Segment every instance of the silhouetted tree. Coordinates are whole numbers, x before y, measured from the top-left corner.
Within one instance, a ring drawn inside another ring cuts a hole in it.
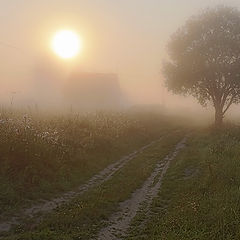
[[[228,7],[218,7],[213,9],[207,9],[202,13],[189,19],[186,24],[173,35],[168,46],[169,50],[169,61],[164,64],[164,72],[168,89],[178,94],[192,95],[205,107],[208,102],[212,103],[215,109],[215,125],[222,125],[224,115],[232,104],[236,104],[240,102],[240,12],[236,9]]]

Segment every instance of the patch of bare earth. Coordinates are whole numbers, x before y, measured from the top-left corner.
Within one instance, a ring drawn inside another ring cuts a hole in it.
[[[136,190],[132,195],[131,198],[125,201],[120,204],[120,210],[112,215],[109,220],[108,225],[100,231],[97,237],[98,240],[113,240],[122,239],[127,233],[127,231],[130,226],[131,222],[136,215],[142,204],[144,204],[144,210],[147,214],[152,201],[157,195],[160,189],[163,177],[168,169],[171,161],[175,158],[181,149],[185,147],[186,137],[177,144],[173,152],[172,152],[162,160],[159,161],[154,170],[148,179],[144,183],[141,188]]]
[[[43,215],[50,212],[61,205],[70,201],[76,197],[81,195],[91,188],[95,187],[103,183],[108,180],[120,169],[128,162],[146,149],[162,139],[161,137],[160,139],[152,142],[139,149],[128,155],[122,158],[116,162],[110,165],[95,175],[88,181],[84,184],[80,185],[75,191],[70,191],[65,193],[60,196],[50,200],[41,200],[36,204],[29,208],[24,209],[16,213],[15,216],[8,217],[4,215],[4,214],[0,216],[0,219],[5,219],[0,221],[0,233],[6,232],[10,230],[14,226],[21,224],[25,219],[29,219],[32,218],[36,220],[34,221],[39,221]]]

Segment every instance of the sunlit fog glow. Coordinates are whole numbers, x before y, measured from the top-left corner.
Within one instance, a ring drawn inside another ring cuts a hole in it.
[[[82,47],[82,44],[80,38],[75,32],[68,30],[62,30],[58,32],[57,32],[53,38],[52,43],[52,48],[55,53],[60,57],[64,59],[67,59],[75,57],[80,51]]]

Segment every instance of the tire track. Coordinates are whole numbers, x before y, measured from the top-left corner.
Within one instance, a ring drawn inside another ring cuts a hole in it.
[[[38,216],[43,215],[50,212],[65,203],[70,201],[76,197],[81,195],[90,189],[99,185],[105,182],[111,178],[114,174],[131,160],[141,153],[146,149],[150,147],[154,144],[162,140],[163,136],[160,139],[153,141],[139,149],[115,162],[115,163],[111,164],[88,180],[87,182],[81,185],[74,191],[70,191],[63,194],[59,197],[49,200],[40,200],[38,204],[36,204],[29,208],[24,209],[20,211],[11,217],[4,216],[4,214],[0,215],[0,219],[5,219],[4,221],[0,221],[0,233],[7,232],[13,227],[22,223],[26,219],[37,217],[38,221],[42,218]]]
[[[118,240],[123,238],[127,233],[127,231],[130,226],[131,222],[136,215],[142,204],[145,202],[146,206],[143,211],[147,214],[149,211],[150,206],[153,200],[157,195],[159,191],[161,186],[162,180],[168,169],[171,161],[175,158],[181,149],[185,147],[186,137],[184,137],[176,146],[173,152],[168,155],[162,160],[157,163],[156,167],[150,176],[144,183],[141,188],[136,190],[132,195],[131,198],[121,203],[120,204],[120,210],[112,215],[109,220],[109,225],[100,231],[97,237],[98,240]]]

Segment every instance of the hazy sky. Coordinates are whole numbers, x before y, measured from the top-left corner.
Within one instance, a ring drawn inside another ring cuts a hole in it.
[[[72,29],[77,31],[81,36],[84,42],[84,51],[78,58],[74,60],[73,64],[84,71],[115,72],[119,74],[122,87],[128,91],[131,95],[142,101],[156,102],[160,102],[160,76],[161,62],[166,56],[165,47],[170,35],[185,22],[185,20],[205,7],[222,4],[240,7],[240,0],[195,0],[40,0],[0,0],[0,42],[15,46],[20,49],[12,48],[4,44],[0,44],[0,74],[2,86],[9,84],[8,90],[22,84],[22,78],[27,78],[31,76],[33,66],[44,57],[57,62],[62,66],[70,64],[58,61],[48,47],[53,34],[60,29]]]

